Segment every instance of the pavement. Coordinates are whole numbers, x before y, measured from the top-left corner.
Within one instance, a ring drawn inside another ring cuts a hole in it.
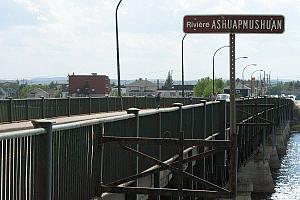
[[[86,120],[103,118],[115,116],[124,115],[128,113],[125,111],[121,111],[119,112],[97,113],[89,115],[76,115],[68,117],[66,116],[54,118],[46,118],[52,121],[56,124],[62,124]],[[13,131],[29,129],[33,129],[34,128],[32,122],[30,121],[19,121],[21,122],[16,122],[10,123],[0,124],[0,133]]]

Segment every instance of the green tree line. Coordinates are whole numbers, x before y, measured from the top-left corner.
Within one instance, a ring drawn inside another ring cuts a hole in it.
[[[199,80],[198,80],[193,90],[194,90],[194,95],[198,97],[204,97],[206,98],[211,96],[212,95],[213,87],[213,80],[208,77],[206,77]],[[220,78],[214,80],[214,88],[215,93],[223,93],[224,88],[225,86],[225,82]]]

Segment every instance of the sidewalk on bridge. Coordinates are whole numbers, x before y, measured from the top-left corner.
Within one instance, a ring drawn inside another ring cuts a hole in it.
[[[119,112],[99,113],[97,113],[89,115],[76,115],[68,117],[69,116],[65,116],[54,118],[46,118],[52,120],[56,123],[54,124],[61,124],[74,122],[79,121],[94,119],[100,118],[104,118],[114,116],[122,115],[126,114],[126,111],[121,111]],[[33,125],[32,125],[31,121],[22,121],[20,122],[16,122],[10,123],[0,124],[0,133],[12,131],[29,129],[33,129]]]

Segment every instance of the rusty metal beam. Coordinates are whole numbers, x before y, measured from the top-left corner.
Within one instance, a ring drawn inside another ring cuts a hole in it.
[[[149,144],[170,145],[180,145],[181,143],[179,139],[173,138],[157,138],[137,137],[124,137],[108,136],[104,136],[100,142],[105,143],[113,143],[122,145],[137,144]],[[230,141],[228,140],[215,140],[195,139],[185,139],[182,144],[186,147],[194,146],[198,146],[215,147],[230,148]]]
[[[157,165],[152,168],[154,169],[147,170],[136,175],[131,176],[112,182],[105,185],[109,186],[115,186],[126,183],[151,174],[157,171],[161,171],[167,169],[167,167],[165,166],[159,166]],[[183,160],[183,164],[190,162],[194,160],[198,160],[206,156],[208,156],[214,153],[219,150],[225,150],[223,149],[213,149],[215,150],[210,150],[199,154],[194,156],[192,156]],[[176,161],[169,164],[173,166],[176,165],[177,165],[178,161]]]
[[[262,117],[259,116],[265,113],[265,112],[253,114],[254,113],[250,113],[239,109],[236,110],[238,111],[248,115],[249,117],[250,115],[250,117],[242,121],[243,122],[245,122],[255,118],[256,117],[267,122],[272,123],[273,123],[273,122]],[[272,109],[268,110],[265,111],[271,111]]]
[[[188,173],[184,171],[183,172],[179,170],[179,169],[168,164],[166,164],[157,159],[150,156],[141,152],[137,151],[136,150],[126,146],[125,146],[120,147],[126,150],[134,153],[138,155],[146,158],[150,160],[159,165],[167,167],[167,169],[171,170],[172,171],[177,174],[181,174],[184,176],[202,184],[203,184],[212,189],[214,189],[218,191],[227,192],[231,192],[227,190],[226,189],[214,184],[210,182],[193,175]]]
[[[106,184],[108,186],[115,186],[126,183],[151,174],[156,172],[157,171],[161,171],[167,169],[167,168],[168,167],[156,165],[158,166],[153,166],[152,169],[147,170],[138,174],[134,175]],[[226,150],[222,148],[217,148],[217,149],[207,151],[197,154],[199,155],[192,156],[183,160],[183,164],[190,162],[194,160],[198,160],[206,156],[208,156],[218,151]],[[204,140],[209,140],[221,134],[219,132],[212,135],[213,136],[209,136]],[[171,161],[170,165],[177,165],[178,161]],[[184,150],[187,151],[188,151],[188,149]],[[191,146],[190,148],[192,148]]]
[[[273,107],[276,105],[272,104],[236,104],[237,107],[255,107],[253,106],[260,107]]]
[[[120,193],[124,194],[124,193],[128,194],[132,193],[139,194],[160,195],[171,196],[178,196],[193,197],[214,198],[230,198],[231,194],[226,192],[222,192],[205,190],[196,190],[182,189],[181,191],[177,189],[165,188],[158,188],[138,187],[116,187],[100,185],[100,189],[102,192],[113,193]]]
[[[238,126],[267,126],[272,125],[272,123],[237,123]]]

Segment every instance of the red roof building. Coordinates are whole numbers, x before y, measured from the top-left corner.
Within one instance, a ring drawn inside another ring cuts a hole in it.
[[[97,75],[96,73],[92,73],[92,75],[69,75],[69,95],[72,96],[104,96],[109,94],[110,90],[110,81],[108,76],[104,75]]]

